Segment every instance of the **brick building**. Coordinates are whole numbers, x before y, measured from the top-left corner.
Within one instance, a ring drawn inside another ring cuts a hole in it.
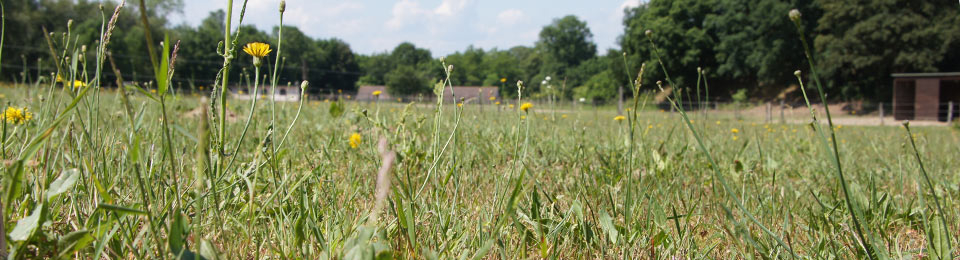
[[[894,88],[893,99],[893,115],[896,120],[931,120],[946,121],[951,114],[956,119],[958,112],[958,104],[960,104],[960,72],[939,72],[937,73],[895,73],[891,75],[894,79],[893,84]],[[953,108],[949,107],[952,103]]]

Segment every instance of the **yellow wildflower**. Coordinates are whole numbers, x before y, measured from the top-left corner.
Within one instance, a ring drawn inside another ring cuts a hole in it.
[[[463,103],[457,103],[457,107],[462,108],[463,107]]]
[[[521,117],[521,121],[522,120],[526,119],[526,116],[525,115],[521,115],[520,119]]]
[[[733,141],[737,141],[739,139],[738,136],[733,136],[732,139]]]
[[[373,96],[377,97],[383,92],[379,90],[375,91],[373,91],[372,94]]]
[[[499,101],[495,102],[495,105],[500,105],[501,103],[502,102]]]
[[[626,117],[621,115],[619,115],[613,118],[615,119],[612,120],[617,121],[621,121],[626,119]]]
[[[500,81],[502,83],[504,83],[508,80],[505,78],[501,78]]]
[[[23,108],[8,107],[4,113],[4,117],[8,123],[17,124],[23,124],[32,119],[32,114],[25,107]]]
[[[253,57],[253,63],[255,67],[260,67],[262,64],[262,58],[268,55],[272,51],[269,44],[259,42],[247,43],[242,50]]]
[[[732,131],[730,132],[736,134],[740,132],[739,129],[735,128],[733,128],[729,131]]]
[[[508,107],[508,108],[513,109],[514,107],[514,105],[513,104],[509,104]]]
[[[85,82],[77,80],[74,80],[73,89],[83,88],[87,86]]]
[[[488,100],[492,101],[496,100],[496,97],[494,96],[492,96],[488,98],[490,99]]]
[[[525,112],[528,112],[529,109],[533,107],[533,104],[528,102],[521,105],[520,109]]]
[[[252,56],[257,58],[261,58],[266,56],[272,51],[269,44],[258,42],[252,42],[244,46],[243,51]]]
[[[349,144],[351,147],[352,148],[358,148],[358,147],[362,142],[362,138],[360,134],[358,133],[353,133],[349,138]]]
[[[567,114],[563,114],[562,113],[561,118],[567,118],[568,117]]]

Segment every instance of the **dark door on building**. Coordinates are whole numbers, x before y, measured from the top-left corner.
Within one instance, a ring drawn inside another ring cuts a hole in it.
[[[916,82],[913,80],[897,80],[895,86],[895,91],[893,108],[895,120],[914,120],[916,96]]]
[[[939,113],[939,121],[947,121],[950,113],[952,110],[952,115],[954,119],[958,117],[958,106],[960,106],[960,80],[942,80],[940,83],[940,100],[939,100],[942,113]],[[949,108],[952,103],[953,109]]]

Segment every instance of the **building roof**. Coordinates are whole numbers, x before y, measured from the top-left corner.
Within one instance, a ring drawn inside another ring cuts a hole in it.
[[[934,72],[930,73],[895,73],[891,74],[892,77],[897,78],[903,78],[907,77],[918,78],[929,78],[952,77],[960,77],[960,72]]]

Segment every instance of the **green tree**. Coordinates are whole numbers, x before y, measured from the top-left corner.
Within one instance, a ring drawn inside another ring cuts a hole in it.
[[[549,73],[557,73],[557,75],[564,75],[567,69],[577,66],[582,62],[590,59],[596,56],[596,45],[593,41],[593,35],[585,22],[572,15],[569,15],[562,18],[554,20],[551,24],[544,27],[539,34],[539,40],[537,44],[546,54],[550,62]]]
[[[615,80],[615,76],[611,70],[605,70],[601,72],[593,75],[581,86],[574,89],[574,97],[579,98],[584,98],[595,101],[609,100],[615,98],[617,94],[617,88],[621,85]]]
[[[181,40],[181,45],[177,61],[177,77],[186,82],[188,87],[198,87],[203,86],[208,87],[212,85],[218,73],[223,61],[222,57],[217,54],[217,44],[222,40],[223,34],[223,24],[225,13],[223,10],[212,11],[196,28],[185,25],[181,25],[174,28],[171,37]]]
[[[362,74],[357,83],[359,85],[386,85],[385,75],[391,71],[393,67],[391,57],[389,53],[383,52],[385,53],[378,53],[370,55],[360,55],[357,59],[359,68]]]
[[[392,95],[397,96],[403,96],[421,93],[424,93],[428,89],[426,80],[421,76],[420,72],[410,65],[401,65],[386,75],[386,84],[388,92]]]
[[[658,80],[663,80],[665,77],[658,62],[656,54],[646,35],[647,30],[651,31],[651,36],[659,49],[660,58],[667,67],[669,73],[676,84],[692,88],[697,76],[696,67],[713,68],[717,67],[713,47],[717,42],[703,26],[705,18],[712,12],[717,0],[651,0],[646,4],[627,10],[624,20],[625,32],[621,39],[621,47],[630,57],[631,63],[639,68],[639,64],[646,63],[644,79],[644,84],[651,85]]]
[[[815,45],[819,53],[818,58],[825,80],[832,88],[828,91],[837,93],[846,98],[871,98],[881,100],[889,100],[892,95],[891,73],[904,72],[934,72],[939,70],[938,66],[950,52],[950,47],[958,45],[960,26],[957,22],[958,13],[957,2],[951,1],[839,0],[841,1],[817,1],[824,12],[815,25],[807,24],[807,29],[816,28]],[[948,63],[957,64],[956,59]],[[812,33],[806,37],[814,37]]]
[[[348,44],[338,39],[317,40],[319,53],[317,62],[314,69],[315,73],[311,73],[311,82],[318,82],[317,87],[312,87],[310,91],[317,93],[323,90],[341,89],[342,90],[355,90],[357,81],[360,76],[360,68],[353,52]]]
[[[797,1],[763,0],[722,0],[714,4],[712,13],[706,15],[703,27],[717,40],[713,48],[717,67],[705,67],[709,79],[724,80],[730,84],[713,84],[718,90],[728,86],[740,88],[746,87],[753,91],[761,85],[775,93],[785,86],[796,84],[796,79],[792,73],[805,58],[793,24],[785,15],[791,9],[798,8],[806,15],[805,20],[814,21],[817,13],[812,7],[812,0]]]

